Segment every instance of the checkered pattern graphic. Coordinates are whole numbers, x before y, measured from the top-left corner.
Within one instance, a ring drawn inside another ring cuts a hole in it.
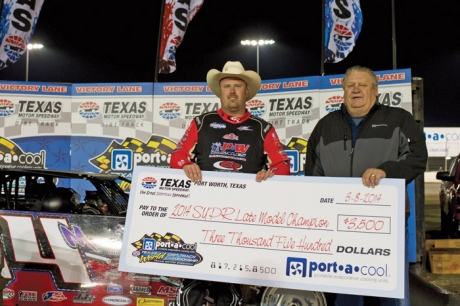
[[[129,138],[124,141],[122,145],[123,148],[131,149],[135,153],[154,153],[158,151],[163,154],[168,154],[172,152],[176,147],[176,143],[175,143],[168,139],[158,135],[152,135],[149,140],[145,143],[133,138]]]
[[[1,137],[0,138],[0,153],[3,154],[19,155],[23,153],[23,151],[14,143],[8,139]]]
[[[201,113],[201,111],[210,111],[220,107],[220,103],[217,97],[209,96],[195,96],[191,97],[185,96],[167,96],[169,97],[161,96],[155,96],[154,104],[153,117],[154,124],[153,129],[153,134],[163,135],[167,136],[173,141],[177,143],[182,137],[193,118]],[[180,116],[176,118],[170,118],[165,114],[164,107],[166,105],[170,105],[172,102],[180,107]]]
[[[286,146],[294,139],[302,139],[307,140],[319,119],[319,90],[312,90],[310,91],[293,92],[287,93],[263,94],[256,96],[257,99],[263,101],[267,112],[261,117],[273,125],[278,135],[281,142]],[[291,104],[288,107],[286,101],[289,99],[295,101],[293,104],[298,108],[293,109]],[[311,106],[308,108],[302,108],[298,106],[307,107],[309,106],[304,102],[306,99],[311,102]],[[274,105],[274,109],[278,109],[278,111],[270,109],[270,105]],[[280,101],[272,104],[268,101]]]
[[[71,98],[67,96],[30,95],[24,94],[19,95],[13,94],[2,94],[2,99],[10,101],[14,104],[14,113],[10,116],[0,117],[0,135],[12,139],[19,137],[33,137],[49,135],[57,136],[60,135],[66,136],[71,135]],[[60,102],[61,110],[57,113],[52,113],[43,111],[37,106],[40,102],[43,105],[54,105]],[[19,101],[22,101],[23,105],[27,104],[29,108],[24,107],[21,111],[21,105]],[[58,118],[45,118],[52,115]]]
[[[149,139],[145,142],[142,141],[136,138],[127,138],[120,143],[116,141],[112,141],[105,151],[101,154],[92,159],[91,158],[89,162],[102,171],[108,173],[112,171],[111,167],[112,153],[114,149],[130,149],[134,153],[149,154],[158,152],[163,155],[168,155],[172,153],[176,146],[176,143],[165,137],[158,135],[151,135]]]
[[[287,145],[288,148],[297,150],[298,151],[301,153],[306,153],[307,151],[307,145],[308,141],[304,139],[295,137],[293,137],[289,143]]]
[[[102,165],[109,164],[108,160],[110,160],[110,155],[114,149],[129,149],[136,153],[154,153],[158,151],[163,154],[168,154],[172,152],[177,144],[168,139],[158,135],[151,135],[150,139],[145,143],[135,138],[127,138],[120,144],[114,141],[112,142],[110,146],[106,152],[95,159]]]
[[[153,152],[159,151],[163,154],[168,154],[172,152],[176,147],[176,143],[175,143],[168,139],[161,136],[152,135],[151,139],[147,142],[147,147],[152,148],[156,151]]]
[[[103,96],[79,96],[72,98],[72,124],[76,127],[72,129],[72,135],[96,135],[102,137],[115,138],[122,139],[130,137],[144,136],[152,134],[153,124],[153,115],[152,111],[153,103],[153,96]],[[111,110],[107,103],[127,103],[133,104],[142,102],[146,102],[147,108],[145,112],[140,111],[127,114],[125,113],[120,113],[119,108],[115,110]],[[94,117],[88,116],[85,119],[84,105],[90,104],[99,106],[93,110],[93,115],[98,114]],[[124,115],[132,115],[134,118],[120,118]]]

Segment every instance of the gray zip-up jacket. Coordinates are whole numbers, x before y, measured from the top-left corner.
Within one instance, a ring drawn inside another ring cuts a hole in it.
[[[337,111],[330,113],[319,120],[308,140],[305,167],[305,176],[352,177],[361,177],[367,168],[378,168],[384,170],[387,178],[404,178],[407,184],[425,171],[428,156],[424,133],[418,125],[412,115],[404,109],[380,105],[376,103],[365,118],[357,135],[354,147],[352,147],[352,131],[347,119],[347,113],[344,105]],[[406,212],[410,211],[410,204],[406,199]]]

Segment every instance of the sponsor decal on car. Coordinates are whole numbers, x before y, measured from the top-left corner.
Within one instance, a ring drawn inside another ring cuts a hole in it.
[[[45,302],[59,302],[67,299],[63,292],[55,291],[49,291],[42,294],[42,300]]]
[[[74,297],[73,298],[73,303],[86,304],[92,304],[94,301],[96,297],[96,295],[93,295],[85,293],[81,293]]]
[[[114,294],[119,294],[123,293],[123,287],[121,285],[113,283],[110,283],[107,287],[107,293]]]
[[[162,298],[137,298],[136,302],[136,306],[165,306],[164,303],[164,299]]]
[[[12,299],[15,295],[15,291],[11,289],[7,288],[6,287],[3,291],[3,299],[6,300]]]
[[[142,286],[130,285],[130,294],[140,293],[142,294],[151,295],[152,289],[152,287],[150,286]]]
[[[19,290],[18,293],[18,297],[19,301],[29,301],[36,302],[37,300],[38,295],[37,291],[33,291]]]
[[[102,298],[102,302],[108,305],[115,305],[119,306],[123,305],[127,305],[131,304],[132,300],[129,298],[125,296],[113,295],[109,295],[111,296],[105,296]]]

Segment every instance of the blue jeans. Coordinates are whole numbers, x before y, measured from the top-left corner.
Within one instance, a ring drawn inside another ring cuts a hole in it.
[[[406,226],[405,235],[405,268],[404,299],[386,298],[380,298],[380,306],[410,306],[409,280],[409,253],[408,249],[409,237],[408,229]],[[363,306],[364,304],[363,297],[357,295],[337,294],[334,306]]]

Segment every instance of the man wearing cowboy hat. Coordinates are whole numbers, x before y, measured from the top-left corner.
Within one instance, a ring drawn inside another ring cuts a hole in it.
[[[171,155],[170,164],[171,168],[183,169],[187,177],[194,182],[203,180],[201,171],[224,171],[229,172],[252,173],[256,174],[256,181],[261,182],[275,175],[290,175],[289,159],[284,151],[283,147],[273,126],[261,118],[252,116],[246,108],[246,102],[252,99],[260,89],[262,78],[254,71],[245,70],[241,63],[229,61],[224,65],[222,72],[212,68],[207,75],[207,83],[213,93],[220,98],[221,106],[219,110],[202,114],[194,118],[175,150]],[[177,302],[181,306],[201,306],[203,302],[205,291],[209,291],[217,306],[235,306],[241,304],[241,294],[239,286],[229,284],[196,280],[185,280],[179,292]]]
[[[176,149],[171,155],[170,168],[183,168],[188,178],[195,182],[202,180],[201,171],[227,171],[249,173],[256,173],[256,181],[260,182],[276,174],[290,175],[289,159],[285,153],[273,126],[261,118],[252,116],[246,108],[246,102],[253,98],[259,90],[261,85],[261,78],[255,71],[245,71],[240,62],[227,62],[221,72],[212,68],[207,75],[207,83],[214,94],[220,98],[221,106],[219,110],[203,114],[195,118],[191,123],[182,139],[178,144]],[[241,152],[234,149],[239,147],[246,149]]]

